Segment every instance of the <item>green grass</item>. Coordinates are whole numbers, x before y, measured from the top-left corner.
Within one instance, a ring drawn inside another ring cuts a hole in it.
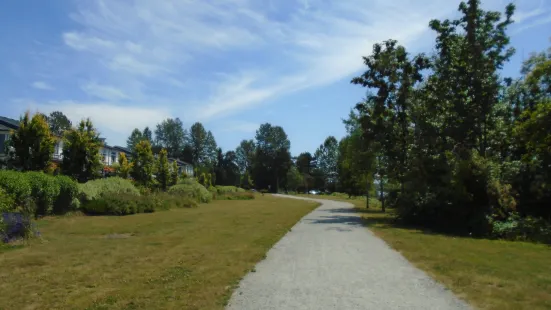
[[[521,242],[466,238],[431,233],[416,229],[401,227],[395,224],[391,213],[382,213],[378,207],[365,210],[365,199],[348,199],[340,197],[301,195],[320,199],[329,199],[349,202],[354,204],[365,219],[368,226],[371,230],[415,265],[448,287],[458,296],[468,301],[479,309],[551,309],[551,247],[546,245]]]
[[[269,248],[278,240],[304,215],[316,207],[314,203],[259,195],[255,200],[241,201],[217,201],[192,209],[177,209],[149,214],[140,214],[121,217],[83,216],[48,218],[37,222],[43,237],[18,248],[0,247],[0,309],[222,309],[238,281],[262,259]]]

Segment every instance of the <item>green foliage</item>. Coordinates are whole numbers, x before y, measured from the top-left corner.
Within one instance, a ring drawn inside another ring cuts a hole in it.
[[[61,175],[55,176],[55,180],[59,187],[59,194],[54,202],[53,211],[54,214],[63,214],[69,212],[78,210],[80,205],[79,196],[79,188],[77,183],[69,177]]]
[[[255,153],[252,171],[253,178],[256,186],[263,188],[268,188],[273,192],[278,192],[280,185],[284,185],[286,175],[292,164],[290,152],[290,142],[283,128],[279,126],[273,126],[269,123],[265,123],[260,126],[256,133]]]
[[[47,118],[47,123],[48,121],[49,128],[52,134],[57,136],[60,137],[63,135],[66,130],[70,130],[72,126],[72,124],[70,120],[63,113],[59,111],[52,111]]]
[[[109,178],[99,179],[87,182],[83,184],[78,184],[79,190],[79,194],[83,203],[86,202],[98,199],[102,197],[111,195],[114,196],[121,194],[129,195],[140,196],[139,190],[133,185],[131,181],[117,177],[111,177]]]
[[[46,174],[42,172],[28,172],[24,175],[29,181],[31,188],[32,196],[36,204],[36,209],[35,216],[42,215],[49,215],[53,213],[54,203],[58,197],[60,193],[60,186],[54,177]]]
[[[53,153],[56,140],[50,131],[46,119],[43,114],[37,113],[31,117],[29,112],[27,111],[20,121],[19,127],[16,131],[12,131],[10,136],[9,145],[15,149],[14,159],[12,159],[15,166],[20,168],[25,171],[43,171],[48,167]]]
[[[15,208],[16,206],[15,201],[12,196],[7,193],[4,189],[0,187],[0,215],[4,212],[12,212]],[[0,224],[1,226],[1,222],[0,220]],[[0,232],[1,234],[1,229]]]
[[[176,161],[173,161],[171,166],[170,169],[170,175],[169,186],[175,185],[178,183],[179,175],[179,168]],[[183,177],[185,177],[184,175]]]
[[[212,193],[206,188],[202,185],[196,182],[191,182],[187,181],[184,183],[175,185],[169,188],[168,193],[174,195],[176,195],[184,197],[188,197],[200,203],[208,203],[212,201],[213,197]]]
[[[120,154],[119,152],[118,164],[119,164],[116,170],[118,176],[124,179],[127,179],[130,175],[131,170],[132,172],[133,163],[130,163],[127,158],[125,153],[121,152]]]
[[[100,198],[88,202],[83,205],[84,212],[95,215],[127,215],[139,213],[151,213],[156,211],[167,210],[174,208],[187,208],[198,207],[196,202],[185,197],[176,196],[163,193],[159,193],[143,196],[139,196],[128,194],[115,194],[111,193]]]
[[[253,193],[249,192],[226,192],[217,196],[219,200],[250,200],[255,199],[255,195]]]
[[[156,179],[161,189],[161,190],[166,191],[168,187],[171,180],[170,179],[169,163],[168,162],[167,153],[166,149],[162,149],[159,154],[158,156],[156,174]]]
[[[175,158],[179,157],[184,146],[187,134],[183,127],[182,121],[178,118],[173,119],[169,118],[156,125],[155,133],[155,146],[157,147],[167,149],[168,157]]]
[[[153,178],[154,164],[155,160],[152,151],[150,142],[146,140],[139,142],[135,147],[135,158],[133,158],[133,166],[131,172],[131,176],[136,182],[138,184],[145,187],[151,187],[154,182]]]
[[[250,189],[254,188],[255,185],[250,173],[248,171],[244,171],[246,172],[241,176],[240,181],[240,187],[246,189]]]
[[[28,178],[27,178],[25,174],[20,172],[7,170],[0,170],[0,186],[11,198],[14,202],[17,208],[22,208],[34,214],[34,202],[32,196],[32,188]]]
[[[61,167],[63,173],[81,182],[85,182],[92,179],[99,177],[103,166],[101,162],[99,151],[103,144],[90,119],[81,120],[78,127],[66,131],[64,136],[63,155],[63,159]]]

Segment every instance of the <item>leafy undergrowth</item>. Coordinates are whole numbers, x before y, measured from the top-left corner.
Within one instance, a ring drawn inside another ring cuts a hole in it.
[[[365,199],[350,199],[327,196],[299,195],[312,198],[337,200],[352,203],[365,219],[369,229],[385,241],[415,265],[452,290],[455,294],[481,309],[551,309],[551,246],[522,242],[467,238],[438,234],[416,229],[401,227],[394,222],[392,211],[383,214],[379,208],[365,209]]]
[[[0,253],[0,309],[222,309],[237,282],[262,259],[269,248],[287,232],[301,217],[315,208],[316,204],[304,201],[260,196],[253,200],[217,201],[202,205],[198,208],[174,209],[164,212],[131,215],[123,217],[106,216],[50,217],[37,222],[43,238],[30,240],[30,244],[17,248],[1,247]]]

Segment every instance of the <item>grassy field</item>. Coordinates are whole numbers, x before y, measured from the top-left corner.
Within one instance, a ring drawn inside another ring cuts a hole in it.
[[[423,270],[452,290],[456,295],[467,300],[479,309],[551,309],[551,246],[520,242],[465,238],[430,233],[415,229],[400,227],[394,224],[391,212],[384,214],[379,208],[365,209],[365,200],[340,198],[325,196],[300,195],[314,198],[339,200],[353,203],[365,219],[370,229],[419,268]]]
[[[141,214],[122,217],[85,217],[48,218],[37,222],[43,238],[32,240],[29,244],[12,249],[0,247],[0,309],[222,309],[237,282],[262,259],[269,248],[277,241],[304,215],[316,207],[314,203],[297,200],[276,198],[269,196],[258,196],[256,200],[242,201],[215,201],[195,209],[178,209],[150,214]]]

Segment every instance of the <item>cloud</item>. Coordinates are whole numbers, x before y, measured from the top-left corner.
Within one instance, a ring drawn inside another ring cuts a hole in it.
[[[456,15],[458,2],[428,0],[419,5],[417,1],[355,0],[342,1],[310,0],[272,1],[268,3],[249,0],[191,1],[119,1],[91,0],[87,1],[75,1],[75,9],[70,15],[75,24],[61,33],[65,50],[77,60],[85,57],[71,73],[90,82],[80,86],[84,94],[103,100],[111,107],[118,107],[130,103],[152,109],[160,108],[189,121],[223,119],[263,104],[267,104],[278,97],[308,88],[319,87],[349,78],[363,68],[361,57],[369,54],[374,43],[393,38],[413,51],[429,49],[431,44],[428,23],[433,18],[444,18]],[[545,8],[518,2],[519,13],[515,18],[521,28],[543,23],[547,17]],[[503,11],[504,5],[501,0],[483,2],[487,8]],[[74,102],[85,102],[75,96],[66,98]]]
[[[131,98],[121,90],[117,88],[111,86],[105,85],[101,85],[94,82],[90,82],[81,86],[82,90],[91,96],[111,101],[116,101],[120,100],[129,99]]]
[[[47,83],[42,81],[36,81],[32,83],[31,86],[37,89],[44,90],[54,90],[54,88]]]

